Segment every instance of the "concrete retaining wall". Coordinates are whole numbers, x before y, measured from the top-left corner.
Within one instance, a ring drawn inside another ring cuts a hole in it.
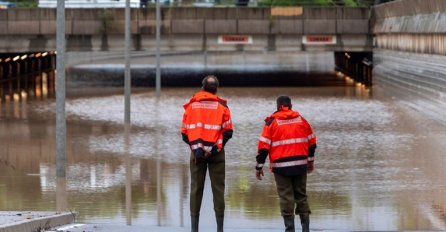
[[[391,93],[393,97],[408,106],[429,117],[446,124],[446,91],[446,56],[423,54],[418,54],[385,50],[376,50],[374,53],[374,60],[375,64],[374,71],[374,83],[380,87],[386,89],[386,93]]]
[[[381,88],[388,89],[387,92],[404,104],[416,110],[422,114],[446,124],[446,82],[446,0],[401,0],[374,7],[372,22],[374,23],[373,30],[375,34],[374,65],[374,83]]]
[[[441,55],[446,54],[446,1],[442,0],[400,0],[375,7],[372,14],[373,32],[377,41],[375,45],[379,48],[411,52],[437,54]]]
[[[342,8],[338,7],[324,8],[302,8],[299,14],[286,16],[273,14],[273,8],[242,8],[230,7],[222,8],[166,7],[161,10],[162,26],[161,30],[163,40],[170,40],[170,51],[174,47],[186,47],[189,42],[199,44],[203,50],[207,48],[200,45],[213,42],[211,41],[202,41],[210,37],[228,34],[250,35],[256,38],[253,45],[261,50],[273,50],[282,46],[281,41],[288,36],[294,36],[293,40],[301,40],[303,35],[332,35],[337,36],[338,45],[317,46],[327,50],[371,50],[371,43],[369,25],[369,10],[365,8]],[[41,50],[55,50],[56,16],[55,9],[17,9],[0,10],[0,52],[23,52]],[[66,32],[68,39],[67,50],[85,50],[89,51],[106,50],[122,50],[121,43],[113,40],[123,40],[124,35],[124,9],[66,9]],[[131,9],[132,26],[131,31],[134,37],[133,49],[138,50],[151,49],[143,45],[147,43],[141,39],[154,39],[155,27],[155,11],[152,7],[145,9]],[[269,44],[274,46],[266,48],[263,44],[257,44],[258,39],[269,36]],[[354,44],[350,46],[349,36],[363,41],[359,46]],[[175,40],[186,36],[191,41]],[[240,46],[232,46],[234,50],[240,50]],[[298,44],[297,50],[302,50],[302,44]],[[41,42],[31,44],[35,39]],[[292,44],[288,40],[285,44]],[[119,45],[114,48],[113,43]]]

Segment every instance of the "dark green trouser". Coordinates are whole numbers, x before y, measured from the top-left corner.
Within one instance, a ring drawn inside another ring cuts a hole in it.
[[[282,216],[298,215],[300,214],[311,213],[307,199],[306,188],[307,174],[292,176],[284,176],[274,173],[278,194],[280,198],[280,204],[281,212]]]
[[[224,200],[225,182],[225,153],[223,148],[219,153],[210,157],[206,159],[202,159],[196,162],[195,162],[193,153],[191,154],[190,163],[191,184],[190,201],[190,208],[191,216],[199,216],[200,212],[207,169],[209,169],[209,173],[210,177],[213,196],[214,208],[215,213],[216,217],[223,217],[224,215],[225,204]]]

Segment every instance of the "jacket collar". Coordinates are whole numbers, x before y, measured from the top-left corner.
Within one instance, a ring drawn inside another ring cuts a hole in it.
[[[288,119],[292,119],[297,117],[300,116],[300,113],[296,111],[294,111],[288,108],[289,107],[285,107],[275,112],[271,115],[265,119],[265,122],[267,122],[271,120],[272,119],[279,119],[283,120]]]
[[[200,91],[196,93],[195,93],[189,101],[189,102],[183,105],[184,109],[185,109],[191,104],[194,102],[205,101],[217,101],[225,105],[227,104],[227,101],[223,99],[218,97],[217,95],[204,91]]]

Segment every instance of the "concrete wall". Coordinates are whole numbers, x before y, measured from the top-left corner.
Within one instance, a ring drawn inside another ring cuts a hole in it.
[[[303,35],[332,35],[337,36],[338,45],[318,46],[321,50],[371,50],[371,43],[369,25],[369,10],[365,8],[303,8],[302,13],[289,16],[282,16],[272,15],[272,8],[237,8],[233,7],[219,8],[171,7],[162,9],[162,39],[169,41],[162,49],[166,50],[183,49],[193,44],[192,49],[207,49],[207,45],[211,44],[211,49],[232,50],[240,50],[240,47],[259,50],[273,50],[290,49],[291,44],[296,51],[305,49],[301,42]],[[66,9],[66,32],[68,40],[67,49],[72,50],[96,51],[101,50],[122,50],[122,44],[124,29],[124,9]],[[9,9],[0,12],[0,52],[9,52],[45,50],[55,50],[56,14],[55,9]],[[148,50],[153,49],[145,45],[154,43],[146,40],[153,40],[155,31],[155,11],[152,7],[145,9],[132,9],[132,26],[131,30],[134,37],[133,49],[138,50]],[[254,45],[242,46],[212,46],[215,42],[208,39],[224,34],[238,34],[254,36]]]
[[[372,17],[373,27],[373,32],[375,35],[376,46],[379,48],[410,52],[436,54],[446,54],[446,1],[442,0],[402,0],[380,5],[374,8]]]
[[[372,19],[374,23],[373,30],[375,34],[376,47],[374,51],[374,83],[384,89],[400,102],[416,110],[421,114],[446,124],[446,79],[446,0],[400,0],[375,7]]]

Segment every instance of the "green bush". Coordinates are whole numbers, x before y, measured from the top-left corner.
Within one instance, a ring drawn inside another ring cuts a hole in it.
[[[21,8],[36,8],[38,5],[38,0],[9,0],[9,2],[16,4],[16,7]]]
[[[334,0],[261,0],[259,4],[259,5],[264,6],[334,6],[335,4]]]

